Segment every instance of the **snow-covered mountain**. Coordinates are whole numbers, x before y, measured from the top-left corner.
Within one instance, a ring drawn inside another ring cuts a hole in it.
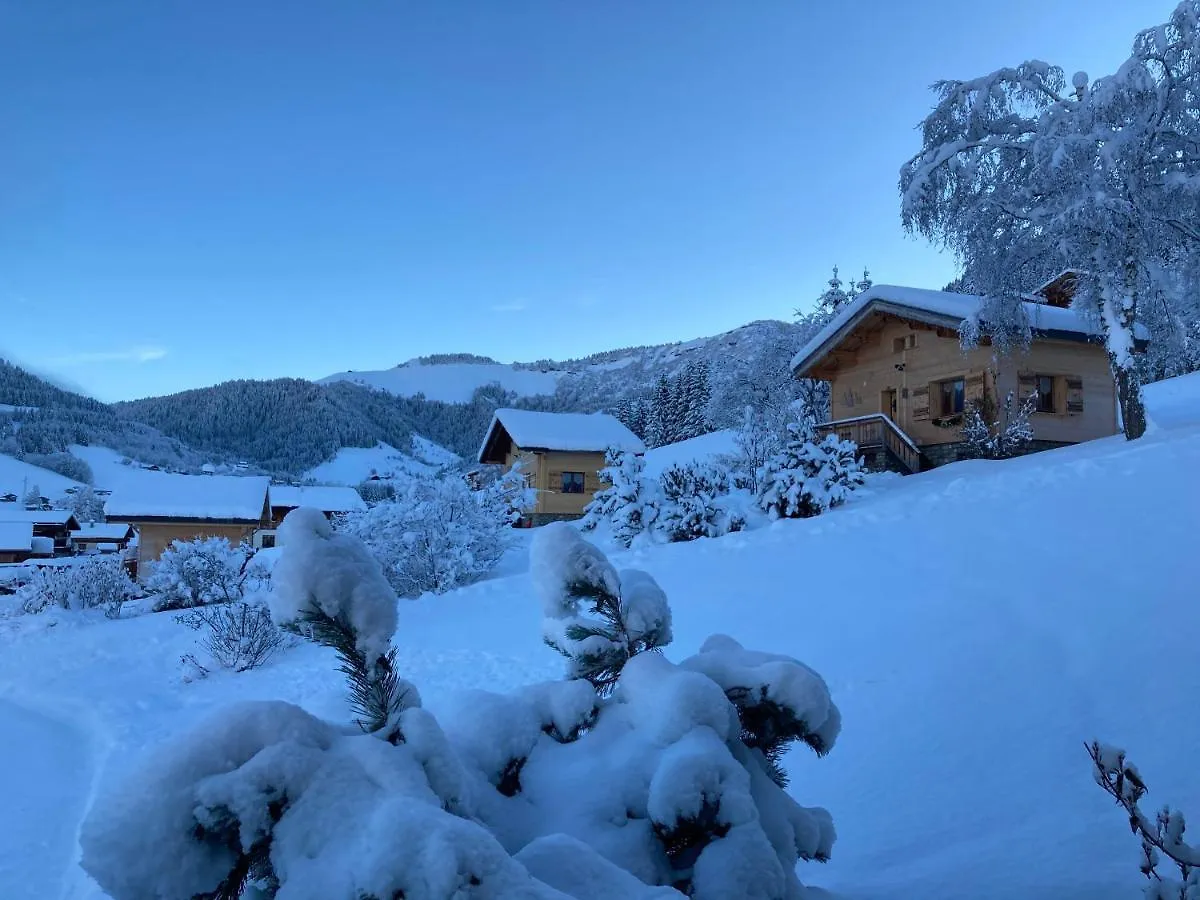
[[[317,383],[324,384],[342,381],[385,391],[401,397],[423,396],[430,400],[448,403],[468,403],[477,389],[496,383],[504,390],[520,396],[550,395],[554,394],[561,372],[527,369],[494,362],[455,362],[433,363],[416,359],[386,370],[360,372],[350,371],[338,373],[322,379]]]

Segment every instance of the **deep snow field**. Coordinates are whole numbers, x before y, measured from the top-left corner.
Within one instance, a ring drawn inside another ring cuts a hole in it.
[[[1166,802],[1200,818],[1200,653],[1200,581],[1195,564],[1200,534],[1200,374],[1148,389],[1153,430],[1135,444],[1113,438],[1006,462],[960,463],[914,477],[874,476],[848,505],[819,518],[776,523],[725,538],[621,552],[615,562],[651,571],[673,602],[675,639],[669,657],[689,656],[711,632],[728,632],[748,647],[794,655],[824,675],[843,714],[843,733],[827,758],[796,750],[787,761],[798,801],[830,809],[839,835],[830,864],[802,864],[800,879],[845,899],[1115,900],[1140,896],[1137,844],[1120,812],[1093,782],[1083,743],[1093,737],[1126,747],[1150,787],[1146,810]],[[184,683],[178,658],[193,648],[196,636],[166,613],[109,622],[98,614],[60,613],[0,620],[0,899],[102,897],[78,866],[75,833],[98,780],[130,770],[154,745],[212,709],[235,700],[279,698],[340,722],[350,719],[332,651],[300,643],[260,670]],[[561,660],[541,642],[540,614],[524,564],[529,532],[518,532],[518,544],[495,578],[447,595],[402,603],[397,641],[402,669],[434,711],[456,690],[476,687],[497,690],[561,675]]]

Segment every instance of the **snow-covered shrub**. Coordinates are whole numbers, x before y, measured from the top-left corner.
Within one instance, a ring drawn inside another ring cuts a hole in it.
[[[415,688],[397,676],[391,640],[397,624],[397,599],[378,563],[363,542],[351,535],[336,533],[321,511],[302,507],[289,512],[279,527],[277,538],[281,554],[272,574],[276,590],[268,595],[274,620],[336,650],[352,688],[352,705],[364,730],[372,733],[381,730],[405,707],[420,704]]]
[[[151,567],[150,575],[145,584],[147,592],[158,595],[154,605],[156,611],[187,608],[214,603],[226,603],[241,600],[243,591],[243,570],[250,553],[246,545],[233,546],[225,537],[210,537],[186,541],[174,540]]]
[[[400,486],[394,501],[378,503],[367,510],[340,517],[337,529],[360,539],[377,558],[390,584],[401,597],[416,597],[426,592],[441,593],[478,580],[494,567],[508,547],[510,508],[492,491],[473,492],[461,478],[415,478]]]
[[[55,507],[59,509],[70,509],[80,523],[91,524],[104,521],[104,500],[96,494],[90,486],[85,486],[71,493],[67,494],[55,501]]]
[[[779,428],[773,426],[766,415],[746,405],[741,424],[733,439],[738,452],[733,457],[735,481],[739,487],[757,495],[762,470],[768,460],[780,449]]]
[[[1200,895],[1200,845],[1191,845],[1184,840],[1186,826],[1183,813],[1165,806],[1152,819],[1139,808],[1139,801],[1148,791],[1135,766],[1126,759],[1125,751],[1094,741],[1086,747],[1093,764],[1093,776],[1097,782],[1126,812],[1131,829],[1141,840],[1140,870],[1149,882],[1143,895],[1149,900],[1196,900]],[[1160,854],[1164,855],[1179,869],[1179,878],[1159,873]]]
[[[137,587],[129,577],[120,558],[96,556],[80,560],[78,564],[68,566],[39,568],[30,580],[18,589],[17,596],[25,613],[38,613],[49,607],[77,610],[102,608],[108,618],[119,618],[123,604],[137,594]]]
[[[990,394],[985,394],[983,401],[975,401],[968,405],[961,430],[962,438],[974,455],[984,459],[1005,459],[1018,455],[1028,447],[1035,435],[1029,418],[1036,411],[1037,395],[1033,393],[1024,404],[1017,403],[1014,392],[1010,391],[999,411]]]
[[[511,525],[520,521],[522,517],[536,505],[536,490],[530,483],[524,461],[517,459],[511,467],[494,475],[478,492],[478,497],[489,518],[499,522]]]
[[[701,537],[715,537],[744,529],[746,522],[744,516],[729,505],[730,482],[728,472],[719,466],[710,463],[693,462],[685,464],[673,464],[660,475],[660,509],[654,524],[656,530],[672,542],[689,541]]]
[[[177,617],[178,622],[201,633],[200,642],[202,650],[219,666],[238,672],[246,671],[263,665],[285,645],[284,636],[272,620],[269,608],[261,602],[235,601],[191,608]],[[202,673],[208,668],[189,654],[188,662]]]
[[[831,433],[819,441],[815,439],[811,427],[804,423],[789,423],[787,444],[764,466],[757,499],[760,507],[776,517],[787,518],[811,517],[842,504],[853,490],[863,483],[865,472],[857,455],[857,445],[852,441],[840,439]]]
[[[671,614],[665,595],[651,576],[637,569],[618,573],[601,551],[581,537],[574,528],[564,523],[551,523],[540,530],[531,547],[530,566],[544,611],[543,637],[547,644],[568,658],[568,677],[587,679],[602,695],[610,692],[626,662],[638,653],[663,647],[671,641]]]
[[[618,668],[606,698],[582,678],[533,686],[506,696],[476,690],[444,706],[440,722],[423,709],[411,684],[395,692],[383,680],[394,673],[395,598],[372,558],[355,538],[334,532],[316,510],[291,512],[281,528],[273,608],[276,619],[331,632],[350,681],[373,678],[386,702],[374,710],[367,734],[353,734],[286,703],[239,704],[154,752],[126,784],[105,786],[81,828],[82,865],[114,900],[154,897],[260,898],[342,900],[565,900],[752,900],[807,897],[794,871],[799,860],[826,860],[835,837],[829,813],[799,806],[774,778],[781,745],[796,739],[825,753],[836,739],[840,719],[821,678],[794,660],[746,651],[729,638],[715,637],[677,666],[655,652],[626,652],[654,631],[669,640],[669,608],[660,589],[645,573],[617,573],[605,557],[566,526],[551,526],[535,540],[535,578],[556,627],[576,622],[596,633],[563,638],[574,650],[600,649]],[[602,600],[608,610],[589,621],[581,605]]]

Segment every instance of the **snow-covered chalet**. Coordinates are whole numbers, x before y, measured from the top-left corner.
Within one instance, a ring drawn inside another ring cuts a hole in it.
[[[961,432],[965,412],[974,402],[997,410],[1011,391],[1019,402],[1033,406],[1031,452],[1113,435],[1119,432],[1116,388],[1099,328],[1069,308],[1075,273],[1066,272],[1036,290],[1023,304],[1033,336],[1030,347],[999,355],[988,343],[964,352],[958,328],[981,311],[983,297],[886,285],[874,285],[840,310],[792,359],[794,377],[829,381],[831,388],[831,419],[818,430],[858,442],[868,467],[910,473],[970,456]],[[1138,349],[1145,349],[1144,332],[1138,339]]]
[[[501,465],[508,469],[520,461],[530,485],[536,489],[536,505],[525,513],[533,525],[580,517],[596,491],[603,487],[599,473],[604,464],[605,452],[611,448],[638,454],[645,453],[645,445],[620,421],[608,414],[554,413],[512,409],[497,409],[477,455],[478,463]]]

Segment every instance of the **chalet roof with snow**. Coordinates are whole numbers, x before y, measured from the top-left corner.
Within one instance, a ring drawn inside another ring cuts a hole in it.
[[[476,458],[481,463],[503,463],[509,441],[523,451],[600,452],[615,448],[638,454],[644,453],[646,448],[640,439],[616,418],[608,414],[555,413],[512,409],[497,409]]]
[[[126,486],[114,491],[105,503],[106,519],[121,521],[198,521],[250,524],[262,521],[267,505],[269,482],[267,477],[201,476],[178,475]]]
[[[367,506],[359,494],[354,488],[342,486],[298,486],[272,485],[269,490],[271,508],[289,508],[306,507],[315,508],[326,513],[341,513],[364,510]]]
[[[826,326],[804,345],[791,361],[795,377],[803,377],[866,319],[876,313],[888,314],[934,326],[956,329],[967,319],[978,314],[986,299],[979,296],[890,285],[875,285],[841,309]],[[1028,317],[1033,335],[1039,338],[1097,343],[1103,342],[1099,326],[1089,321],[1074,310],[1031,301],[1023,301],[1022,305]],[[1141,341],[1147,339],[1149,334],[1139,325],[1136,337]]]
[[[122,541],[129,537],[132,527],[129,523],[113,522],[111,523],[96,523],[82,525],[77,529],[71,531],[72,540],[90,542],[101,542]]]
[[[23,522],[38,526],[57,526],[78,529],[79,523],[71,510],[62,509],[40,510],[10,509],[0,506],[0,522]]]
[[[29,522],[0,521],[0,552],[23,552],[27,553],[32,550],[33,532],[33,525]]]

